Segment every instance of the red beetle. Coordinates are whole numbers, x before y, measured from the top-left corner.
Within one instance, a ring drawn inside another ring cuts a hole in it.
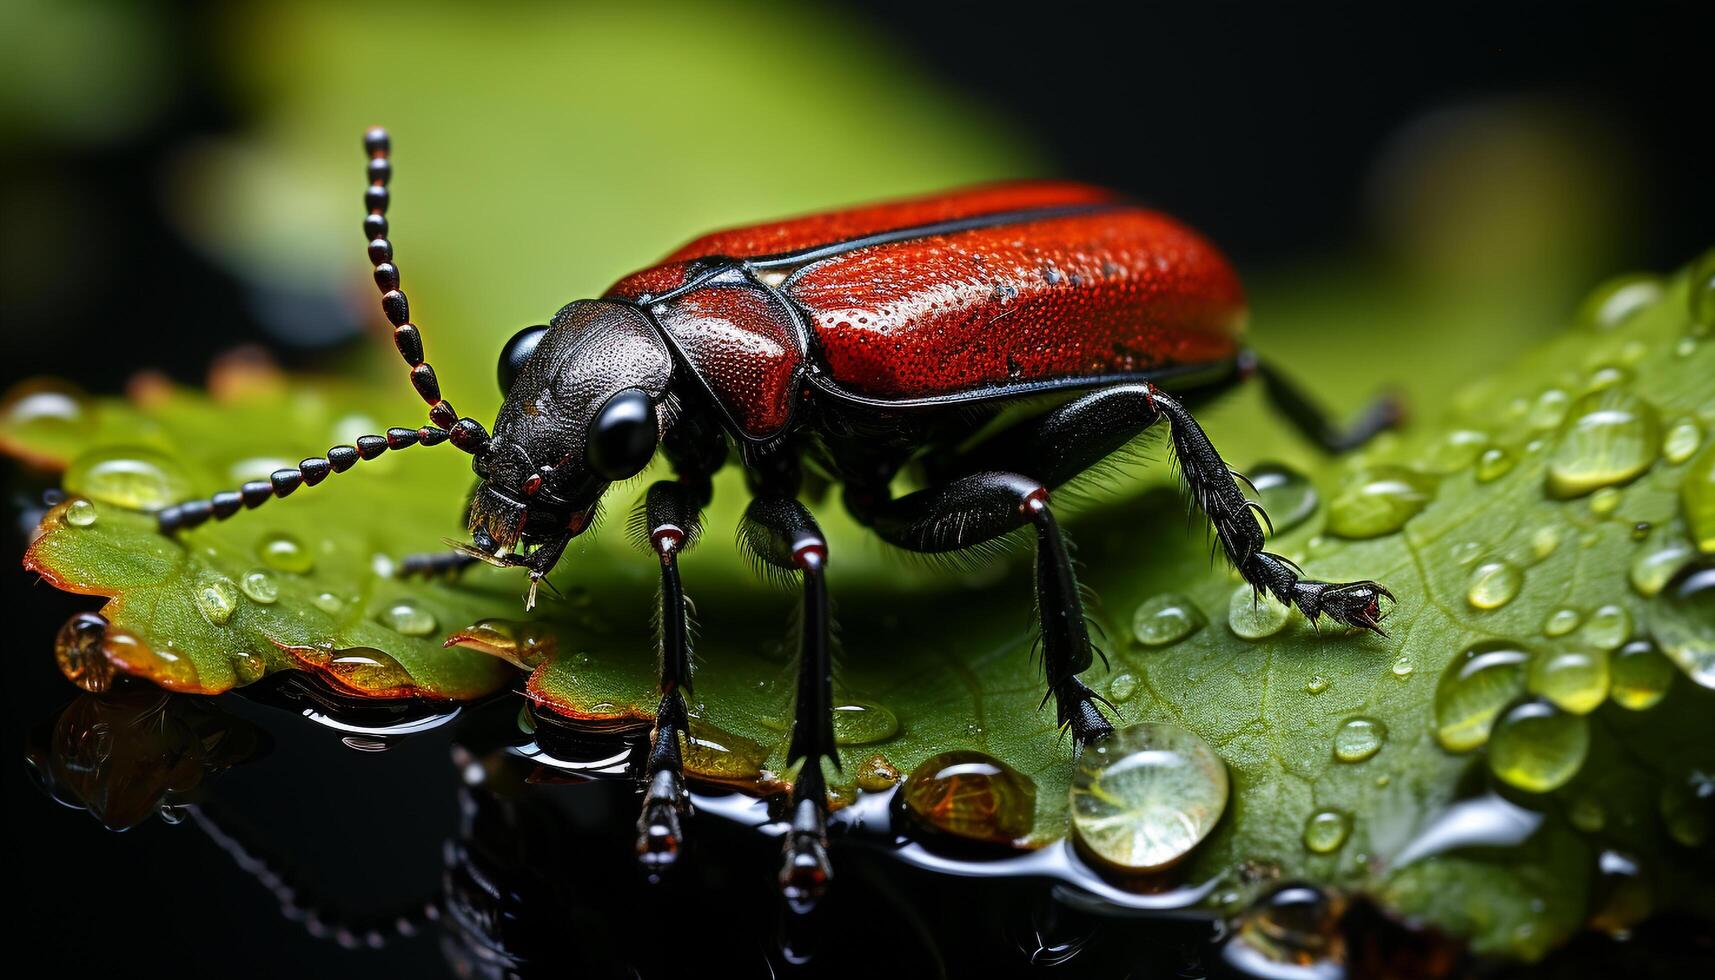
[[[799,578],[805,603],[790,762],[799,762],[780,883],[792,901],[811,901],[827,881],[822,759],[834,761],[825,538],[798,496],[805,474],[841,485],[846,508],[888,543],[917,552],[957,552],[1029,527],[1036,541],[1036,598],[1046,679],[1060,722],[1081,745],[1112,733],[1095,693],[1077,677],[1094,660],[1074,571],[1049,494],[1163,419],[1188,487],[1246,582],[1306,614],[1377,631],[1386,589],[1372,581],[1332,584],[1303,579],[1292,562],[1265,551],[1259,506],[1248,500],[1184,403],[1258,373],[1286,417],[1331,450],[1355,445],[1396,418],[1389,402],[1343,433],[1241,346],[1245,301],[1233,268],[1207,240],[1173,219],[1087,185],[1037,182],[985,187],[718,232],[619,282],[600,300],[571,302],[546,325],[521,330],[502,351],[499,380],[506,397],[491,434],[442,399],[399,281],[388,236],[389,138],[372,129],[365,230],[384,309],[417,391],[430,406],[430,426],[365,437],[237,490],[162,511],[159,523],[169,532],[225,517],[392,449],[449,442],[472,455],[480,481],[468,510],[474,545],[406,561],[407,572],[453,571],[477,560],[529,571],[530,598],[572,538],[590,526],[607,487],[638,473],[662,450],[677,476],[649,487],[635,527],[662,567],[660,699],[640,826],[639,858],[656,870],[675,859],[687,804],[679,751],[691,664],[687,608],[675,560],[696,541],[713,476],[736,447],[754,492],[739,539],[758,564]],[[997,413],[1027,398],[1043,410],[985,436]],[[889,483],[906,466],[915,466],[926,489],[894,497]]]

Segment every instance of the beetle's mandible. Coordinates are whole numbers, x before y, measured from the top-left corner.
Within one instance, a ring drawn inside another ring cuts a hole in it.
[[[789,760],[799,764],[779,880],[793,902],[811,902],[828,883],[823,760],[839,765],[833,734],[827,542],[800,496],[806,479],[841,486],[845,508],[889,544],[921,553],[958,552],[1019,531],[1035,539],[1036,601],[1047,687],[1059,720],[1080,746],[1112,732],[1098,696],[1078,678],[1094,659],[1074,569],[1050,492],[1163,422],[1190,494],[1212,524],[1226,556],[1247,582],[1307,615],[1378,632],[1386,589],[1375,582],[1327,583],[1305,579],[1291,561],[1265,551],[1260,507],[1248,500],[1186,405],[1257,376],[1283,417],[1327,450],[1349,449],[1398,420],[1396,405],[1380,400],[1349,429],[1328,424],[1311,401],[1242,347],[1244,296],[1231,266],[1208,241],[1173,219],[1087,185],[1040,182],[989,186],[718,232],[695,240],[653,267],[623,278],[600,299],[574,301],[505,345],[498,370],[505,399],[491,432],[444,400],[402,287],[389,236],[390,137],[377,128],[365,134],[369,177],[363,226],[384,311],[431,424],[364,437],[227,493],[162,510],[159,525],[169,534],[254,507],[393,449],[447,442],[472,455],[479,482],[468,507],[469,542],[446,554],[406,559],[405,572],[450,573],[477,561],[527,570],[530,601],[571,540],[591,526],[604,493],[663,454],[676,476],[650,485],[632,526],[660,566],[660,697],[639,824],[638,857],[656,871],[676,859],[688,805],[679,756],[691,679],[691,631],[676,559],[696,543],[715,472],[736,455],[753,492],[738,540],[755,561],[798,580],[804,612]],[[909,466],[925,488],[895,497],[889,484]],[[1001,426],[998,413],[1025,400],[1042,409]]]

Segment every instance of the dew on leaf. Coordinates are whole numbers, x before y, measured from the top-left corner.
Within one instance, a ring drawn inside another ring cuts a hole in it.
[[[1649,630],[1659,648],[1695,682],[1706,688],[1715,688],[1715,561],[1701,560],[1682,568],[1651,601],[1647,615]]]
[[[854,776],[855,784],[859,789],[869,792],[879,792],[884,791],[898,784],[903,777],[899,770],[882,754],[873,754],[860,762],[855,770]]]
[[[181,466],[166,454],[147,448],[123,446],[102,446],[80,455],[67,467],[62,482],[67,491],[104,503],[132,510],[157,511],[192,497],[192,487]]]
[[[1701,444],[1702,434],[1700,428],[1693,418],[1684,418],[1670,426],[1663,438],[1662,455],[1670,464],[1680,464],[1691,458]]]
[[[301,574],[310,572],[314,567],[314,556],[296,537],[283,533],[273,533],[263,538],[257,545],[257,555],[262,562],[279,571]]]
[[[1323,809],[1315,812],[1307,819],[1302,836],[1303,842],[1307,849],[1318,854],[1332,853],[1344,845],[1350,833],[1352,821],[1350,816],[1344,812],[1333,809]]]
[[[435,616],[428,610],[409,600],[400,600],[389,604],[380,612],[377,618],[381,624],[403,635],[418,637],[428,636],[436,631],[438,624]]]
[[[682,737],[683,763],[687,772],[711,781],[740,784],[749,784],[761,777],[768,752],[766,747],[755,741],[724,730],[700,718],[690,718],[689,733]]]
[[[1263,463],[1248,471],[1246,475],[1256,489],[1258,501],[1268,514],[1276,533],[1283,533],[1298,526],[1314,515],[1319,504],[1319,496],[1313,484],[1300,472],[1279,463]]]
[[[1224,945],[1222,953],[1231,974],[1249,977],[1300,977],[1304,980],[1345,974],[1338,960],[1341,948],[1339,921],[1341,906],[1318,888],[1305,883],[1289,882],[1273,889],[1244,910],[1235,939]]]
[[[1659,703],[1669,690],[1677,672],[1673,662],[1663,655],[1651,640],[1641,639],[1626,644],[1613,654],[1610,665],[1610,698],[1616,704],[1630,710],[1646,710]]]
[[[1434,477],[1396,466],[1378,466],[1360,470],[1345,479],[1330,505],[1327,529],[1330,534],[1351,539],[1373,538],[1398,532],[1409,519],[1424,509],[1433,497],[1435,486]]]
[[[1633,625],[1631,615],[1624,606],[1609,604],[1601,607],[1591,614],[1580,635],[1584,642],[1600,650],[1610,651],[1618,648],[1630,638]]]
[[[1660,427],[1654,407],[1628,392],[1611,389],[1587,394],[1571,407],[1548,460],[1547,489],[1552,496],[1565,499],[1586,495],[1602,488],[1626,483],[1646,471],[1655,462],[1661,443]]]
[[[1456,564],[1467,565],[1474,561],[1481,556],[1483,548],[1479,542],[1473,541],[1467,541],[1454,545],[1449,551],[1449,556]]]
[[[1034,782],[1005,763],[986,754],[969,750],[957,750],[933,756],[915,768],[900,791],[907,811],[932,829],[968,840],[1010,843],[1028,836],[1034,824],[1036,792]]]
[[[72,500],[67,503],[63,512],[63,518],[66,523],[75,527],[86,528],[95,524],[98,519],[97,509],[93,503],[86,499],[78,498]]]
[[[1631,374],[1622,367],[1609,365],[1598,368],[1586,382],[1585,391],[1590,392],[1621,386],[1631,381]]]
[[[1489,446],[1491,440],[1487,432],[1470,429],[1455,429],[1447,433],[1428,450],[1422,461],[1423,467],[1429,472],[1446,475],[1461,471],[1472,466]]]
[[[1715,250],[1706,253],[1694,264],[1690,278],[1688,301],[1690,318],[1694,327],[1706,329],[1715,326]]]
[[[1085,850],[1110,865],[1126,871],[1148,871],[1167,867],[1183,858],[1212,831],[1228,803],[1229,781],[1225,764],[1200,736],[1173,723],[1144,723],[1120,729],[1112,735],[1084,747],[1069,793],[1072,826]]]
[[[1666,290],[1660,276],[1644,273],[1635,273],[1615,277],[1599,285],[1579,306],[1578,319],[1586,325],[1597,330],[1611,330],[1623,324],[1634,315],[1658,301]]]
[[[383,650],[367,647],[332,649],[322,647],[294,648],[290,652],[306,664],[319,669],[341,684],[364,692],[385,693],[413,689],[412,677],[397,660]]]
[[[264,570],[254,569],[241,576],[238,585],[245,595],[254,601],[263,604],[271,604],[277,601],[279,596],[279,585],[273,575]]]
[[[1532,534],[1531,541],[1532,556],[1538,561],[1546,559],[1557,549],[1561,539],[1561,532],[1557,527],[1550,525],[1539,526]]]
[[[1391,672],[1396,678],[1403,680],[1409,678],[1414,672],[1414,665],[1408,656],[1401,655],[1392,663]]]
[[[1188,597],[1175,593],[1167,593],[1154,596],[1139,605],[1133,616],[1133,635],[1139,643],[1148,646],[1163,646],[1175,643],[1193,634],[1206,624],[1206,618],[1200,608]]]
[[[1692,461],[1684,474],[1681,486],[1681,508],[1693,543],[1703,554],[1715,553],[1715,441],[1711,441]]]
[[[1528,792],[1543,793],[1559,788],[1571,779],[1582,765],[1588,751],[1589,733],[1587,720],[1582,716],[1563,711],[1545,700],[1528,700],[1517,704],[1504,713],[1495,725],[1487,747],[1487,759],[1490,771],[1509,785]]]
[[[467,647],[504,660],[526,670],[532,670],[543,662],[555,649],[557,644],[554,635],[536,623],[494,618],[481,620],[452,634],[447,640],[448,644]],[[757,693],[768,693],[767,681],[758,681]]]
[[[21,382],[9,390],[0,402],[0,430],[13,431],[27,428],[48,430],[58,434],[82,434],[90,431],[94,423],[87,395],[75,387],[56,379],[42,379]]]
[[[1598,833],[1605,827],[1607,817],[1605,809],[1598,798],[1588,794],[1578,796],[1567,808],[1567,816],[1574,827],[1585,833]]]
[[[1335,732],[1333,753],[1338,761],[1349,763],[1362,762],[1374,756],[1382,747],[1386,738],[1386,727],[1382,722],[1366,717],[1355,717],[1342,722]]]
[[[1478,459],[1475,472],[1479,482],[1490,482],[1503,476],[1513,468],[1515,460],[1510,451],[1500,447],[1492,447],[1485,450]]]
[[[1550,388],[1541,393],[1533,404],[1529,416],[1529,425],[1534,429],[1549,429],[1560,425],[1566,416],[1571,400],[1570,396],[1564,391],[1556,388]]]
[[[1128,672],[1122,671],[1114,676],[1109,683],[1108,690],[1110,699],[1116,703],[1123,703],[1133,698],[1137,691],[1139,684],[1138,679]]]
[[[262,656],[253,652],[243,651],[231,656],[230,661],[238,685],[247,685],[260,679],[266,674],[267,662]]]
[[[109,624],[105,618],[96,613],[85,612],[72,615],[57,633],[54,642],[54,651],[57,664],[63,675],[80,689],[97,694],[107,691],[111,686],[116,673],[115,665],[103,650]]]
[[[1474,608],[1488,610],[1500,608],[1516,597],[1523,584],[1523,572],[1516,566],[1505,560],[1496,560],[1483,563],[1473,570],[1468,581],[1466,595],[1468,603]]]
[[[1228,623],[1232,632],[1239,637],[1253,640],[1265,638],[1279,632],[1287,623],[1291,610],[1270,595],[1257,593],[1249,584],[1242,584],[1235,589],[1230,597]]]
[[[1551,638],[1563,636],[1575,630],[1582,623],[1582,614],[1577,610],[1563,607],[1552,612],[1544,623],[1543,630],[1544,635]]]
[[[337,615],[345,609],[345,601],[333,593],[324,591],[319,593],[311,599],[317,608],[330,615]]]
[[[223,625],[230,621],[237,609],[239,600],[237,589],[229,579],[212,573],[205,573],[198,578],[193,594],[194,602],[203,618],[213,625]]]
[[[867,745],[887,740],[898,734],[901,726],[894,712],[877,703],[856,699],[847,699],[833,708],[833,726],[836,743],[843,745]]]
[[[1617,508],[1621,499],[1620,491],[1613,487],[1603,487],[1590,495],[1588,505],[1592,513],[1597,516],[1606,516],[1613,513]]]
[[[1329,679],[1322,675],[1318,674],[1313,676],[1306,681],[1305,688],[1306,692],[1313,695],[1319,695],[1328,689],[1330,685]]]
[[[1439,681],[1434,700],[1437,740],[1450,752],[1465,752],[1479,747],[1488,741],[1494,723],[1504,708],[1523,690],[1526,664],[1532,656],[1517,644],[1487,639],[1469,647],[1451,661]]]
[[[1663,824],[1674,841],[1687,848],[1700,848],[1708,839],[1711,811],[1715,806],[1715,783],[1707,774],[1693,773],[1685,777],[1670,780],[1660,795],[1659,809]]]
[[[1607,697],[1610,684],[1610,666],[1607,652],[1597,649],[1567,649],[1541,654],[1532,661],[1528,674],[1528,687],[1531,692],[1541,696],[1566,711],[1576,714],[1586,714],[1600,706]]]

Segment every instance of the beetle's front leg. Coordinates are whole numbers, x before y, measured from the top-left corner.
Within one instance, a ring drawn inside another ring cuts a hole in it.
[[[822,764],[824,758],[840,768],[832,724],[831,614],[825,576],[828,553],[826,541],[810,512],[798,501],[788,496],[757,497],[748,507],[739,531],[740,544],[755,560],[796,575],[801,579],[803,603],[793,728],[788,750],[788,763],[803,763],[793,781],[790,805],[790,829],[785,840],[779,882],[784,897],[796,908],[807,909],[824,891],[832,876],[826,842],[826,787]]]
[[[706,482],[660,481],[648,488],[638,527],[647,532],[647,545],[659,562],[661,573],[658,614],[659,702],[645,776],[645,797],[638,823],[637,856],[645,871],[655,877],[675,863],[683,841],[682,819],[690,810],[682,774],[681,737],[688,737],[688,716],[684,693],[691,689],[691,636],[688,604],[677,568],[677,557],[694,544],[700,534],[700,511],[708,500]]]

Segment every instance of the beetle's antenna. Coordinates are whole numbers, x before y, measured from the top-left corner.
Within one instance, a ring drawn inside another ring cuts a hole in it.
[[[156,514],[158,527],[163,534],[196,527],[211,519],[224,520],[243,509],[254,509],[271,498],[288,496],[302,485],[315,486],[332,474],[346,471],[362,460],[372,460],[389,451],[417,445],[432,446],[449,441],[452,433],[439,427],[426,426],[418,429],[390,428],[385,435],[364,435],[349,444],[332,447],[324,457],[308,457],[295,466],[273,470],[268,479],[244,483],[240,489],[218,493],[209,499],[189,501],[163,509]]]
[[[400,270],[395,262],[386,213],[390,203],[389,183],[391,178],[390,137],[385,128],[373,127],[364,134],[364,146],[369,158],[367,169],[369,184],[365,192],[366,216],[363,222],[368,254],[374,266],[374,280],[381,293],[381,307],[394,329],[393,339],[399,352],[411,369],[410,379],[417,393],[429,405],[429,418],[433,426],[447,430],[452,444],[472,455],[482,452],[488,441],[486,430],[473,419],[459,417],[451,404],[442,397],[435,371],[425,358],[424,344],[418,327],[411,321],[408,300],[401,288]]]

